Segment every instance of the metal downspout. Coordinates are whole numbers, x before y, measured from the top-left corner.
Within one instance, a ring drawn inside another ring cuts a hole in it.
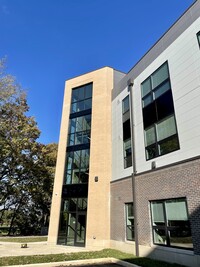
[[[134,122],[133,103],[133,87],[134,83],[133,79],[129,79],[127,83],[128,85],[128,89],[130,93],[130,109],[131,127],[131,136],[132,154],[132,164],[133,168],[132,177],[133,195],[133,199],[134,215],[134,226],[135,244],[135,254],[138,258],[139,254],[139,250],[138,233],[138,228],[137,211],[137,207],[136,203],[137,199],[136,194],[136,186],[135,175],[137,172],[136,168],[135,153],[135,126]]]

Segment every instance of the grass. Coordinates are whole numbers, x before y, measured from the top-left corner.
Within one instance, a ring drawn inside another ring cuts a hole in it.
[[[124,253],[116,250],[108,249],[103,249],[105,250],[88,252],[83,252],[64,254],[54,254],[46,255],[26,256],[4,257],[0,258],[0,266],[19,265],[27,264],[42,263],[52,262],[65,261],[77,260],[90,259],[104,258],[113,257],[117,259],[126,261],[132,263],[136,264],[143,267],[184,267],[184,266],[176,264],[172,264],[160,261],[153,260],[146,258],[138,258],[134,256],[131,254]]]
[[[35,236],[33,237],[0,237],[0,242],[14,242],[23,243],[38,242],[47,241],[47,237]]]

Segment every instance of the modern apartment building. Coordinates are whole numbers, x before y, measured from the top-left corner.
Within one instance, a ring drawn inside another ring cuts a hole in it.
[[[118,249],[138,255],[174,262],[194,267],[200,266],[200,83],[200,1],[196,1],[156,43],[127,74],[114,70],[108,66],[66,81],[58,155],[52,203],[48,242],[68,246],[80,246],[102,248],[109,247]]]

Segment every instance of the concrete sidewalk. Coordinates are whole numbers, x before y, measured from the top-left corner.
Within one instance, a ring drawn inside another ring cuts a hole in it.
[[[57,254],[64,253],[78,252],[85,251],[91,251],[100,250],[100,248],[88,249],[87,249],[83,247],[73,247],[57,245],[50,245],[46,243],[48,242],[33,242],[27,243],[28,248],[21,248],[22,243],[8,242],[0,242],[0,259],[1,257],[18,256],[37,255]]]

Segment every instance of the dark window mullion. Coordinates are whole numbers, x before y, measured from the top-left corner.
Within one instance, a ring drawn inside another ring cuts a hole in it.
[[[163,201],[163,206],[164,214],[165,226],[165,230],[166,236],[167,246],[170,246],[170,240],[168,226],[167,219],[166,208],[165,201]]]
[[[154,127],[155,137],[156,151],[156,157],[158,157],[160,155],[158,143],[157,132],[156,123],[154,123]]]

